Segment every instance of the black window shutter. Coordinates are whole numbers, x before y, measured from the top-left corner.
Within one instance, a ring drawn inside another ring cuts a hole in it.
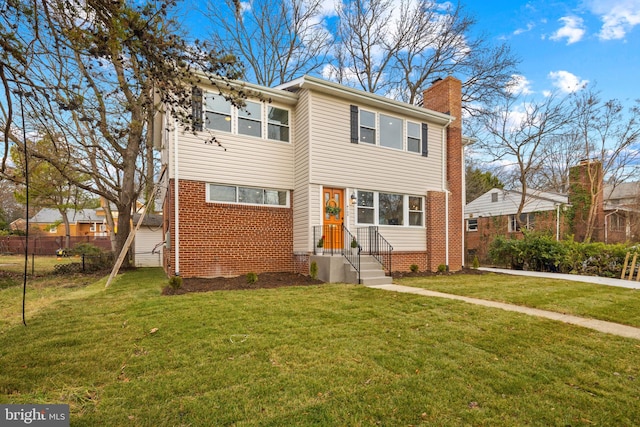
[[[359,136],[358,137],[359,130],[359,126],[358,107],[355,105],[351,105],[350,108],[351,133],[351,143],[358,144]]]
[[[201,89],[193,86],[192,91],[192,117],[193,127],[194,131],[203,131],[203,122],[202,118],[203,114],[203,93]]]
[[[422,128],[421,132],[422,140],[422,148],[421,152],[422,156],[427,157],[428,155],[428,126],[426,123],[422,123]]]

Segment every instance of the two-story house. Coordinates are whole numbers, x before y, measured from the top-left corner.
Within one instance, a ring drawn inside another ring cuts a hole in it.
[[[434,271],[445,266],[452,270],[461,270],[463,257],[463,143],[461,127],[461,82],[451,77],[434,82],[424,93],[424,107],[411,105],[309,76],[272,88],[246,84],[241,85],[262,96],[247,99],[245,108],[236,108],[212,87],[201,86],[194,98],[194,114],[201,117],[203,132],[187,132],[167,115],[158,116],[163,131],[159,143],[162,151],[164,200],[163,211],[165,238],[164,267],[168,274],[186,277],[209,277],[239,275],[249,272],[286,271],[308,274],[311,260],[318,255],[318,240],[323,239],[324,256],[340,257],[349,249],[351,239],[357,241],[362,253],[378,253],[383,245],[391,261],[383,267],[395,271],[408,270],[413,263],[423,270]],[[210,136],[207,131],[212,131],[220,145],[206,143]]]

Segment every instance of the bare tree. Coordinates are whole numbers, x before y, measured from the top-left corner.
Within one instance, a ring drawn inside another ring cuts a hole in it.
[[[242,105],[242,91],[226,91],[228,81],[239,77],[234,58],[219,51],[208,49],[206,45],[188,43],[176,33],[174,22],[169,17],[169,11],[175,2],[168,0],[133,2],[102,0],[27,0],[7,3],[27,9],[31,17],[25,24],[16,28],[17,33],[37,34],[33,48],[38,54],[31,57],[26,72],[33,84],[34,95],[24,100],[32,130],[43,136],[50,135],[51,146],[41,151],[31,147],[32,155],[46,161],[54,167],[70,182],[111,202],[118,209],[116,251],[121,252],[129,232],[132,212],[143,188],[153,187],[147,180],[154,174],[148,172],[153,166],[149,157],[148,122],[160,105],[172,115],[190,125],[191,88],[200,77],[225,90],[234,103]],[[10,126],[11,114],[5,114],[1,119],[6,139],[24,148],[25,140]],[[78,182],[74,176],[92,176],[92,182]]]
[[[336,49],[336,61],[333,67],[332,77],[354,85],[366,91],[384,94],[409,103],[418,103],[421,99],[422,91],[427,84],[439,77],[455,74],[463,80],[463,103],[465,110],[471,113],[477,112],[477,105],[502,95],[502,90],[511,79],[518,61],[506,44],[492,46],[485,36],[473,37],[472,32],[475,21],[459,3],[439,3],[428,0],[392,2],[388,0],[356,0],[339,9],[338,38]]]
[[[516,220],[520,226],[520,216],[527,202],[527,193],[533,181],[545,162],[543,148],[545,141],[554,139],[565,131],[566,126],[571,123],[573,118],[567,97],[549,96],[540,101],[535,101],[521,98],[518,94],[509,93],[504,96],[502,102],[494,104],[491,109],[486,110],[478,119],[482,125],[483,135],[478,137],[481,147],[487,153],[491,155],[494,161],[509,162],[512,170],[515,175],[521,197],[516,216]]]
[[[332,39],[331,35],[322,24],[322,0],[252,0],[239,9],[235,0],[209,0],[206,4],[205,15],[213,25],[210,37],[216,47],[234,54],[245,67],[245,79],[266,86],[281,84],[307,73],[318,71],[325,63]],[[228,18],[235,15],[235,19]]]
[[[536,188],[546,191],[555,192],[561,194],[566,194],[569,190],[569,170],[574,166],[587,157],[584,146],[576,133],[569,130],[568,132],[545,140],[541,148],[540,154],[545,161],[537,172],[532,178],[532,185]]]

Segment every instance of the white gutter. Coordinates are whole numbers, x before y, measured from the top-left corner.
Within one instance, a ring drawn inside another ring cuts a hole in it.
[[[175,277],[180,275],[179,239],[179,183],[178,160],[178,125],[177,120],[174,120],[174,240],[174,255],[175,253],[174,271]]]

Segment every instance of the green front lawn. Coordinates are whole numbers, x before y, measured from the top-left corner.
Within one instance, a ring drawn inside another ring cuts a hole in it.
[[[0,331],[0,403],[68,403],[71,407],[71,425],[136,426],[182,425],[186,426],[381,425],[507,426],[522,425],[634,425],[640,414],[640,343],[565,324],[444,299],[423,297],[340,284],[245,291],[225,291],[168,297],[159,295],[166,279],[160,269],[143,269],[122,275],[105,291],[103,281],[65,293],[28,317],[28,328],[15,323]]]
[[[422,288],[447,293],[514,304],[630,325],[640,328],[640,290],[554,279],[545,279],[505,274],[488,273],[481,275],[460,275],[397,279],[397,284]]]

